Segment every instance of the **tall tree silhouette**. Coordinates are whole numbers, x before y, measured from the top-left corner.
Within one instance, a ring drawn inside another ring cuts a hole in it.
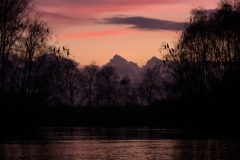
[[[233,82],[233,78],[240,77],[238,76],[240,69],[240,34],[239,30],[240,26],[240,0],[224,0],[219,3],[218,7],[209,14],[208,11],[202,8],[196,8],[191,11],[190,22],[182,33],[174,49],[167,48],[169,53],[166,57],[173,62],[173,69],[175,72],[174,76],[176,80],[179,90],[182,95],[191,96],[206,96],[218,87],[223,84],[224,80],[227,79],[229,84]]]
[[[23,71],[22,86],[22,92],[21,94],[24,101],[23,105],[27,106],[30,104],[28,104],[31,98],[31,95],[34,93],[35,87],[33,84],[34,79],[38,78],[37,75],[37,71],[39,70],[34,69],[34,61],[37,57],[41,56],[50,52],[50,48],[48,44],[49,34],[48,28],[46,24],[46,23],[41,20],[41,15],[37,13],[36,13],[32,19],[29,19],[29,23],[24,33],[24,36],[22,37],[20,47],[22,46],[23,50],[20,51],[20,57],[23,59],[24,63]]]
[[[1,70],[0,75],[0,80],[1,84],[0,89],[0,97],[1,105],[4,106],[5,94],[5,82],[7,73],[6,73],[8,66],[9,58],[9,54],[14,53],[15,53],[18,48],[16,46],[19,41],[22,37],[26,28],[27,28],[29,15],[32,10],[30,3],[30,0],[21,0],[17,1],[13,0],[5,0],[0,2],[0,58],[1,56],[0,63]]]

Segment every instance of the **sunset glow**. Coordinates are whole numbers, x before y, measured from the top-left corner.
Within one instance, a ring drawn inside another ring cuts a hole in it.
[[[116,54],[118,54],[130,61],[134,61],[140,66],[145,64],[147,60],[153,56],[161,58],[161,54],[158,50],[163,42],[167,42],[172,45],[177,39],[183,28],[185,23],[188,23],[191,9],[200,6],[204,7],[206,9],[213,9],[217,7],[218,0],[205,0],[201,1],[193,0],[140,0],[136,1],[122,0],[111,1],[107,0],[93,0],[89,1],[81,0],[76,1],[72,0],[67,1],[63,0],[53,0],[49,1],[43,0],[33,0],[37,10],[43,14],[43,18],[48,24],[51,29],[53,34],[57,35],[59,44],[61,46],[65,45],[69,46],[72,57],[74,59],[82,65],[86,65],[93,61],[97,62],[98,65],[102,65],[106,63]]]

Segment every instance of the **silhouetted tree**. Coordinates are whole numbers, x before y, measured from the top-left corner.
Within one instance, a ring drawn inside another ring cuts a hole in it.
[[[143,95],[142,96],[146,102],[150,105],[152,104],[154,100],[160,99],[159,94],[158,94],[160,91],[160,85],[161,73],[160,71],[161,65],[156,65],[152,68],[146,68],[142,75],[141,79],[139,83],[139,93]]]
[[[77,98],[79,99],[78,95],[79,95],[82,89],[85,84],[83,82],[83,74],[79,71],[81,70],[77,67],[78,65],[78,64],[72,60],[68,59],[65,60],[64,70],[60,71],[63,73],[63,77],[66,88],[66,93],[67,91],[65,98],[67,98],[68,103],[66,104],[69,105],[72,107],[73,107]]]
[[[33,92],[31,93],[32,99],[34,106],[38,105],[42,106],[57,105],[68,105],[73,106],[76,99],[80,91],[80,86],[81,88],[82,83],[80,83],[81,79],[81,74],[78,68],[78,64],[72,60],[65,57],[58,57],[58,55],[50,54],[45,54],[35,59],[34,64],[34,72],[37,73],[34,78],[32,84],[34,88]]]
[[[32,10],[30,3],[30,0],[21,0],[17,1],[13,0],[5,0],[0,2],[0,58],[1,56],[0,63],[1,70],[0,73],[0,84],[1,82],[0,91],[0,98],[2,108],[5,104],[4,105],[5,95],[5,91],[6,85],[5,81],[8,73],[7,72],[9,61],[9,55],[12,53],[16,53],[18,49],[17,44],[20,42],[23,35],[28,25],[29,21],[28,22],[29,14]]]
[[[23,106],[27,106],[31,104],[27,104],[31,101],[31,95],[33,95],[36,86],[33,85],[33,83],[34,79],[38,78],[38,71],[36,67],[41,67],[39,66],[35,66],[34,61],[37,57],[41,56],[50,52],[50,48],[48,44],[49,34],[48,28],[46,24],[46,23],[41,20],[41,17],[37,12],[32,19],[29,19],[29,23],[24,33],[24,35],[21,40],[21,42],[19,48],[22,47],[22,50],[20,50],[20,57],[23,59],[24,63],[23,69],[22,84],[21,94],[23,102]]]
[[[89,65],[88,65],[83,68],[83,82],[84,84],[82,90],[83,97],[86,102],[86,106],[87,105],[91,107],[93,105],[93,101],[95,96],[94,84],[96,83],[96,76],[99,70],[99,67],[95,64],[94,63]]]
[[[115,68],[111,66],[105,66],[101,68],[101,70],[97,73],[96,78],[97,80],[95,84],[96,100],[98,105],[101,106],[110,106],[114,105],[116,101],[117,91],[118,91],[119,77],[117,73]]]
[[[120,81],[119,96],[119,102],[118,102],[119,104],[117,105],[130,105],[131,103],[131,81],[128,76],[124,76]]]
[[[178,90],[182,95],[189,96],[203,97],[208,95],[223,83],[224,79],[229,79],[228,83],[234,82],[233,80],[240,72],[240,40],[240,34],[239,30],[240,22],[240,0],[226,0],[220,2],[218,7],[209,14],[206,9],[200,8],[193,9],[191,12],[190,22],[182,33],[174,49],[169,48],[164,46],[169,53],[167,57],[172,63],[176,85],[178,85]]]

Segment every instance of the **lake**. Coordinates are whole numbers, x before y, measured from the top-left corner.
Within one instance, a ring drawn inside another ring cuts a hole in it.
[[[5,160],[28,160],[26,159],[35,160],[90,160],[94,159],[103,160],[109,159],[130,160],[149,160],[153,159],[168,160],[219,160],[223,160],[227,159],[236,160],[240,159],[240,140],[236,139],[226,138],[216,139],[200,136],[196,133],[189,133],[174,129],[150,128],[146,127],[140,128],[93,128],[71,127],[66,128],[54,127],[47,128],[38,128],[27,131],[23,134],[12,134],[1,138],[0,151],[0,159]]]

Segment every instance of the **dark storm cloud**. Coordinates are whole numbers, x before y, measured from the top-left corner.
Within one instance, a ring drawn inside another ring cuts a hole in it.
[[[106,24],[112,24],[125,25],[129,25],[133,26],[129,28],[151,30],[174,30],[178,31],[179,30],[183,30],[186,23],[182,22],[178,22],[166,20],[156,19],[143,17],[137,16],[139,17],[118,17],[104,18],[102,22],[99,23]]]

